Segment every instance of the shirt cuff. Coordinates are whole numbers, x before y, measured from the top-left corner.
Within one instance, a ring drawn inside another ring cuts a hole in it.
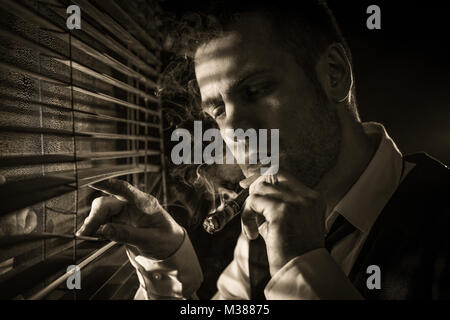
[[[140,284],[138,292],[140,298],[151,299],[193,299],[197,290],[200,286],[203,280],[203,274],[195,252],[185,229],[184,231],[184,239],[178,250],[169,257],[163,260],[156,260],[140,255],[135,254],[132,250],[127,249],[127,253],[131,263],[136,268]]]
[[[323,299],[327,300],[336,299],[352,299],[350,300],[362,299],[361,295],[352,284],[345,274],[324,247],[307,253],[291,260],[272,277],[265,289],[265,295],[268,300],[312,300]]]

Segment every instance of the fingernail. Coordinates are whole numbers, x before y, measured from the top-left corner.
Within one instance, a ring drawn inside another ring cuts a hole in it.
[[[254,175],[249,177],[245,179],[240,181],[239,184],[243,189],[245,189],[249,188],[251,184],[257,180],[260,176],[259,174],[254,174]]]
[[[84,232],[84,227],[83,226],[74,234],[77,236],[83,235],[82,234],[83,230]]]

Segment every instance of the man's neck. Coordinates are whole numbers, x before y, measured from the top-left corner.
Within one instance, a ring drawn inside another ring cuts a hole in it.
[[[327,215],[345,195],[366,169],[374,155],[380,142],[377,136],[368,136],[364,131],[361,123],[347,118],[342,125],[342,132],[341,149],[336,166],[326,174],[317,187],[317,189],[324,197],[327,204],[327,210]]]

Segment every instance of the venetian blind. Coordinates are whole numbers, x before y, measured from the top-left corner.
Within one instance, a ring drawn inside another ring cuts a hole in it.
[[[161,101],[155,94],[159,71],[159,35],[144,30],[127,10],[125,1],[116,0],[30,1],[1,0],[0,43],[0,249],[0,299],[131,299],[138,284],[135,272],[129,263],[123,246],[115,243],[76,240],[72,237],[89,212],[92,200],[101,195],[87,186],[92,183],[111,178],[124,179],[143,190],[157,196],[164,204],[165,188],[161,111]],[[69,290],[66,285],[68,265],[78,265],[81,269],[81,290]],[[66,8],[73,3],[81,8],[81,29],[68,30]]]

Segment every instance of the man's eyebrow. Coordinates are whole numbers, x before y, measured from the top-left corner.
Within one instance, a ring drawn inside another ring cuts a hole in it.
[[[239,76],[237,80],[230,83],[228,90],[227,88],[227,93],[236,91],[244,82],[251,78],[267,74],[268,74],[272,71],[269,69],[258,69],[254,70],[250,70],[246,72],[245,72],[240,76]]]
[[[245,72],[234,81],[232,81],[226,91],[227,93],[231,92],[235,92],[245,81],[254,77],[266,74],[269,74],[271,70],[269,69],[255,69],[257,70],[252,70]],[[214,106],[220,105],[223,101],[221,97],[214,97],[206,99],[203,103],[202,101],[202,108],[204,109],[208,109]]]
[[[223,102],[222,98],[218,97],[212,97],[214,98],[209,98],[201,103],[203,109],[207,110],[215,106],[222,104]]]

